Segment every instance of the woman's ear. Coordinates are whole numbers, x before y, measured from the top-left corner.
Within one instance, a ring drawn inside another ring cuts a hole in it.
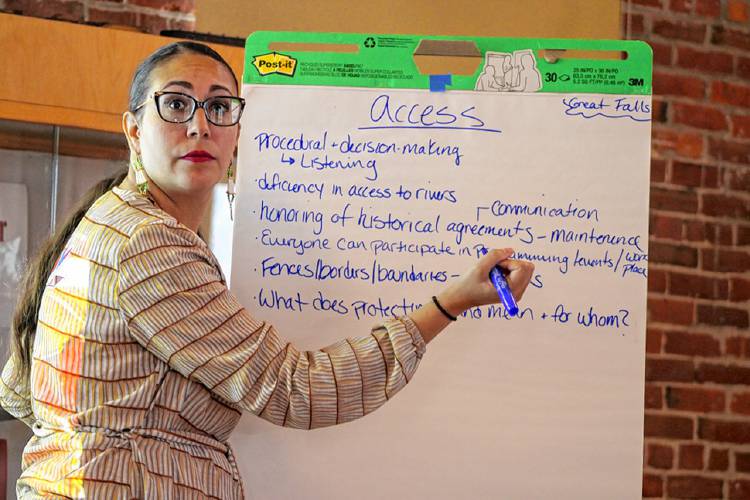
[[[131,111],[126,111],[122,117],[122,127],[131,151],[135,152],[136,154],[140,154],[140,128],[135,115]]]

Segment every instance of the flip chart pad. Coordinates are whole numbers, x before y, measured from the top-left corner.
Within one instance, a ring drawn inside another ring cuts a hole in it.
[[[311,431],[287,430],[246,414],[232,438],[249,498],[365,499],[534,498],[565,499],[637,498],[641,489],[650,124],[650,52],[640,43],[614,42],[604,48],[629,51],[629,60],[544,62],[536,51],[550,41],[477,39],[485,59],[476,74],[463,81],[454,75],[445,91],[430,91],[428,77],[392,78],[407,73],[393,57],[390,70],[357,64],[357,53],[339,67],[334,56],[272,55],[277,72],[265,81],[257,62],[271,34],[263,33],[249,38],[243,95],[248,102],[241,128],[231,287],[251,313],[272,323],[300,349],[319,349],[345,337],[367,335],[374,323],[413,312],[474,264],[483,248],[513,247],[516,258],[532,261],[537,267],[515,318],[498,304],[469,310],[430,344],[413,381],[380,409],[352,423]],[[556,41],[554,48],[589,48],[596,42]],[[336,81],[336,73],[369,75],[365,84],[350,76]],[[635,64],[645,50],[646,64]]]

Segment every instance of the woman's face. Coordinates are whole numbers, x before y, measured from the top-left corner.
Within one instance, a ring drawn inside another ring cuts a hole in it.
[[[186,123],[169,123],[160,118],[152,94],[157,91],[172,91],[187,94],[201,101],[213,96],[236,96],[236,89],[233,76],[225,66],[207,56],[191,53],[182,53],[160,64],[151,72],[149,93],[134,140],[141,154],[142,163],[150,180],[168,195],[204,194],[212,189],[214,185],[222,179],[233,156],[239,133],[239,125],[221,127],[208,122],[204,110],[197,107],[193,117]],[[195,152],[204,152],[211,156],[204,162],[206,156],[196,157]]]

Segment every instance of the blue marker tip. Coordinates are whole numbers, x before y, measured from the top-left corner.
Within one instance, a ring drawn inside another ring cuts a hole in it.
[[[494,266],[490,272],[489,277],[497,292],[503,305],[510,316],[514,316],[518,314],[519,309],[508,284],[502,271],[498,266]],[[482,252],[484,256],[488,253],[487,249],[483,247]]]

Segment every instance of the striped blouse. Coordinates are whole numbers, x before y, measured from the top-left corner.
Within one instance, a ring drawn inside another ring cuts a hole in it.
[[[228,440],[244,409],[280,426],[309,429],[348,422],[374,411],[408,383],[426,349],[422,336],[408,316],[387,321],[364,336],[348,338],[318,351],[301,351],[281,338],[274,327],[251,316],[228,290],[215,257],[199,237],[138,193],[115,188],[94,203],[68,242],[49,280],[42,300],[34,342],[30,386],[11,380],[12,358],[0,378],[0,403],[8,412],[32,426],[34,435],[25,448],[17,491],[19,498],[122,498],[177,499],[198,498],[243,499],[242,484]]]

